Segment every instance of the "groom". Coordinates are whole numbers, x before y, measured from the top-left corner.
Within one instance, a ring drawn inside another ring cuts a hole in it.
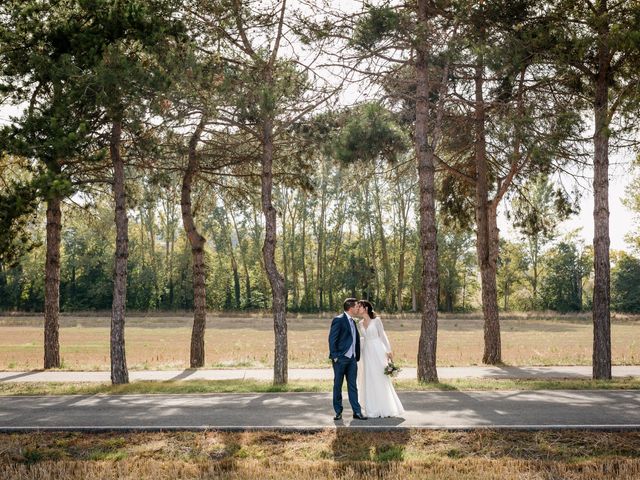
[[[329,335],[329,349],[334,371],[333,406],[336,413],[334,420],[340,420],[342,416],[342,384],[346,375],[349,403],[353,409],[353,419],[366,420],[361,411],[361,407],[358,401],[358,394],[356,382],[357,372],[357,362],[360,357],[360,338],[354,321],[352,317],[358,313],[358,304],[356,298],[347,298],[344,303],[344,313],[333,319]]]

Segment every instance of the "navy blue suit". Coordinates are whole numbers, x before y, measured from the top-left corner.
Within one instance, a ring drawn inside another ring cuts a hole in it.
[[[334,410],[337,414],[342,412],[342,387],[345,376],[347,380],[348,398],[354,414],[361,414],[361,409],[358,399],[358,394],[356,381],[357,375],[357,362],[360,357],[360,340],[358,331],[355,323],[347,317],[346,312],[333,319],[329,335],[329,350],[334,372],[333,401]],[[346,356],[353,344],[353,337],[350,322],[352,323],[355,336],[355,346],[353,354],[350,358]]]

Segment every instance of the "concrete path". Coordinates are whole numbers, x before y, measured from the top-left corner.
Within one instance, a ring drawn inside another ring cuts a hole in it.
[[[344,421],[333,421],[330,393],[151,395],[91,395],[0,397],[0,431],[57,430],[141,430],[220,429],[237,430],[260,429],[311,430],[346,426],[369,429],[435,428],[444,429],[569,429],[640,430],[640,394],[636,391],[600,391],[400,392],[406,413],[399,418],[373,419],[365,421],[352,420],[350,407],[345,406]]]
[[[438,372],[440,380],[466,378],[523,379],[591,378],[592,370],[590,366],[514,367],[475,366],[477,367],[439,367]],[[177,371],[130,371],[130,381],[149,380],[161,381],[174,380],[211,380],[252,379],[269,381],[273,379],[273,369],[226,369],[204,370],[189,369]],[[110,372],[54,371],[36,371],[22,372],[9,371],[0,373],[0,382],[110,382]],[[289,369],[289,380],[329,380],[333,378],[333,371],[329,368],[321,369]],[[613,377],[640,377],[640,366],[613,366]],[[416,379],[416,368],[402,368],[399,379]]]

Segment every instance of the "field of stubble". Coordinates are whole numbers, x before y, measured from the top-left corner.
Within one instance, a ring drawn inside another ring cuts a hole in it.
[[[590,315],[517,314],[503,316],[501,321],[503,362],[512,365],[587,365],[591,363],[592,328]],[[206,335],[206,367],[271,367],[273,358],[273,333],[272,320],[268,314],[239,315],[209,314]],[[191,321],[190,314],[132,315],[127,318],[125,339],[128,366],[132,369],[182,369],[188,367]],[[67,314],[61,317],[60,339],[63,368],[71,370],[109,370],[109,315]],[[43,355],[43,337],[42,318],[38,316],[0,316],[0,370],[25,370],[41,368]],[[459,366],[480,364],[483,350],[483,323],[479,314],[445,315],[439,316],[438,347],[438,365],[443,366]],[[290,314],[288,318],[289,366],[294,368],[327,366],[327,335],[332,315],[300,315]],[[397,360],[402,365],[415,366],[421,319],[415,315],[382,317]],[[640,364],[640,317],[614,316],[612,323],[612,348],[614,365]]]

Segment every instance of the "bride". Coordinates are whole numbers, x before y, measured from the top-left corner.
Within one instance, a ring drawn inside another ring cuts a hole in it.
[[[374,310],[372,304],[366,300],[359,300],[358,305],[359,309],[358,313],[364,319],[358,325],[362,341],[362,350],[358,380],[359,401],[367,417],[387,417],[400,416],[405,412],[394,388],[390,376],[384,374],[384,369],[392,358],[391,346],[385,332],[381,321]]]

